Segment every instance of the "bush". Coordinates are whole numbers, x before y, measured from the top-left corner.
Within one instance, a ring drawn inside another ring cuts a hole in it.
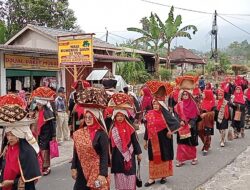
[[[159,75],[160,75],[162,80],[170,80],[171,76],[171,71],[165,68],[160,68],[159,71]]]

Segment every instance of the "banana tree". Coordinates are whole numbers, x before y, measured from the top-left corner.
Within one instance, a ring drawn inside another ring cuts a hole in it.
[[[143,20],[143,22],[148,24],[148,28],[140,29],[141,28],[137,28],[131,27],[126,29],[129,31],[131,31],[136,32],[142,34],[142,37],[140,37],[134,40],[133,43],[143,43],[152,50],[155,54],[155,70],[157,74],[159,70],[159,65],[160,61],[158,52],[163,46],[164,48],[164,43],[162,40],[163,34],[161,29],[154,14],[152,12],[149,18],[144,17]]]
[[[180,27],[182,23],[182,17],[181,15],[177,15],[175,19],[174,16],[174,7],[172,6],[168,15],[168,17],[164,24],[156,13],[155,16],[158,22],[160,27],[163,34],[163,41],[166,45],[167,43],[167,58],[166,67],[169,68],[170,66],[169,58],[170,52],[171,42],[172,42],[174,38],[181,37],[183,37],[191,39],[191,35],[189,32],[190,30],[194,31],[191,33],[195,34],[197,31],[197,30],[196,26],[192,25],[188,25],[181,28]]]

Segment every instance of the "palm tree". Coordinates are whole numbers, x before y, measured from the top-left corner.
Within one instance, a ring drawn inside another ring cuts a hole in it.
[[[171,43],[174,38],[181,37],[185,37],[191,39],[191,34],[187,31],[192,30],[194,35],[197,31],[197,30],[196,26],[192,25],[188,25],[181,28],[180,27],[182,23],[182,17],[181,15],[177,15],[175,19],[174,16],[174,7],[172,6],[168,15],[168,17],[164,24],[156,13],[155,16],[156,17],[160,27],[163,34],[162,38],[163,38],[164,43],[167,44],[167,62],[166,67],[170,66],[169,59],[169,58]]]
[[[126,29],[129,31],[131,31],[136,32],[142,34],[142,37],[140,37],[133,41],[133,43],[142,43],[146,44],[147,47],[151,47],[149,48],[154,51],[155,55],[155,69],[156,73],[158,73],[160,60],[159,57],[158,50],[164,46],[164,42],[162,40],[162,32],[160,27],[154,14],[152,12],[149,18],[149,19],[145,17],[140,22],[147,25],[142,27],[145,29],[136,28],[132,27]]]

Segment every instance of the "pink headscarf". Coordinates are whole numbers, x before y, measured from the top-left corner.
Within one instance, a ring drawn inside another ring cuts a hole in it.
[[[152,103],[153,97],[148,87],[144,87],[142,90],[144,94],[143,96],[141,106],[142,104],[142,111],[143,111],[149,106],[153,107],[152,106]]]
[[[242,90],[242,87],[241,86],[237,86],[235,89],[234,94],[234,103],[246,104],[245,103],[244,94]],[[238,93],[235,91],[238,89],[240,89],[240,92]]]
[[[211,110],[215,105],[215,98],[214,98],[212,90],[204,90],[204,94],[205,96],[203,100],[202,101],[201,105],[201,109],[207,111],[211,111]]]

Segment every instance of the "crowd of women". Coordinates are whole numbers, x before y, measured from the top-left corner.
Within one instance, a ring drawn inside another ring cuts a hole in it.
[[[222,82],[215,89],[209,81],[204,88],[199,86],[198,77],[184,76],[176,78],[175,87],[169,83],[160,81],[148,81],[141,89],[141,96],[140,100],[126,88],[124,92],[115,92],[113,88],[103,89],[90,87],[86,82],[79,81],[74,84],[75,91],[70,95],[69,106],[70,115],[69,122],[72,131],[71,136],[74,143],[71,170],[72,177],[75,181],[73,190],[106,190],[110,189],[111,180],[109,166],[114,177],[115,190],[135,190],[141,183],[138,168],[142,159],[142,149],[134,125],[135,121],[140,122],[145,125],[144,142],[143,147],[148,153],[147,158],[149,162],[148,170],[149,172],[148,179],[144,186],[148,187],[155,184],[157,179],[161,184],[165,184],[168,177],[173,175],[174,153],[173,139],[175,133],[177,138],[176,166],[181,168],[189,159],[192,165],[198,164],[197,153],[197,147],[200,139],[203,144],[202,151],[204,156],[208,155],[214,133],[214,123],[220,134],[220,146],[224,147],[226,143],[226,136],[232,130],[225,131],[231,126],[233,130],[231,136],[235,138],[244,137],[245,121],[247,113],[250,113],[250,87],[244,78],[236,77],[235,79],[229,78]],[[52,103],[56,93],[49,89],[42,87],[32,93],[28,106],[22,98],[15,95],[7,95],[0,98],[0,125],[6,127],[1,156],[1,182],[0,187],[4,190],[16,190],[22,188],[26,190],[34,190],[36,181],[42,176],[50,173],[50,143],[56,140],[56,128],[55,119],[57,115],[54,111]]]

